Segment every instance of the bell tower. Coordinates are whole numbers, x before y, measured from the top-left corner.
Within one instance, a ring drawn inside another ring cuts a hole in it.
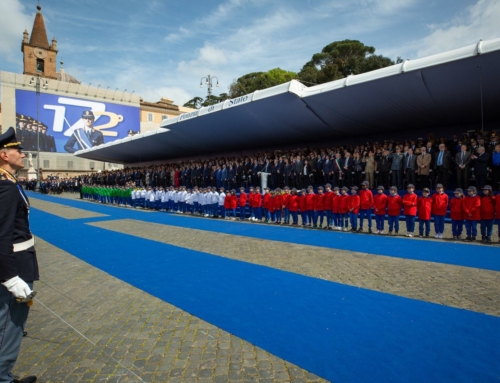
[[[24,31],[21,49],[23,53],[24,63],[24,67],[23,74],[28,75],[39,75],[46,78],[53,79],[57,79],[56,62],[57,52],[57,41],[54,37],[51,44],[49,46],[44,20],[41,11],[41,6],[37,5],[37,14],[36,14],[30,38],[27,30]]]

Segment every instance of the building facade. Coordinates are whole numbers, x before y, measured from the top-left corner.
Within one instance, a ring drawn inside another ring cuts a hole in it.
[[[176,106],[172,99],[164,98],[155,103],[144,101],[138,94],[85,85],[66,72],[61,61],[57,71],[57,41],[55,37],[49,43],[40,4],[38,4],[31,34],[24,30],[21,46],[23,57],[23,74],[4,72],[0,72],[0,132],[5,131],[9,126],[15,127],[26,151],[32,154],[34,168],[41,168],[43,176],[51,174],[67,177],[79,174],[121,168],[120,164],[83,159],[72,155],[74,151],[108,142],[134,134],[142,133],[159,128],[162,119],[175,117],[192,109]],[[90,120],[85,114],[93,118],[90,127],[85,124]],[[30,165],[26,159],[26,168]],[[87,136],[80,134],[85,131]]]

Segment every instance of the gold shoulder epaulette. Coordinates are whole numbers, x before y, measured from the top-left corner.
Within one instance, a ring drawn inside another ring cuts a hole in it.
[[[17,181],[15,177],[13,176],[7,171],[1,168],[0,169],[0,180],[8,180],[14,183],[17,183]]]

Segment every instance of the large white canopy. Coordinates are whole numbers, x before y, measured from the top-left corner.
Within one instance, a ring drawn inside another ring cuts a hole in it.
[[[119,140],[86,150],[77,151],[76,155],[85,158],[125,164],[165,160],[176,158],[283,145],[333,139],[342,136],[368,134],[396,130],[407,130],[468,124],[481,121],[481,110],[486,121],[500,121],[500,39],[495,39],[425,58],[405,62],[382,69],[311,87],[307,87],[296,81],[291,82],[244,96],[163,121],[160,129]]]

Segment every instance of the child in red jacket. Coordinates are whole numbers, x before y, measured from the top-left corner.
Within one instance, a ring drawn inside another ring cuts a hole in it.
[[[302,225],[304,227],[307,225],[308,221],[307,217],[306,198],[306,192],[305,188],[300,190],[299,201],[299,207],[301,215]]]
[[[253,198],[254,206],[254,213],[255,217],[254,221],[258,222],[262,222],[262,210],[263,196],[261,193],[260,187],[256,187],[255,189],[255,193]]]
[[[393,186],[390,189],[390,193],[387,200],[388,212],[389,235],[392,235],[393,229],[394,227],[395,231],[394,235],[398,235],[399,229],[399,219],[401,211],[402,205],[402,198],[398,195],[397,191],[397,187]]]
[[[417,206],[418,198],[414,192],[415,188],[413,184],[409,184],[407,187],[407,194],[405,194],[403,198],[404,216],[405,214],[407,232],[406,237],[413,237],[415,226],[415,222],[417,210]]]
[[[342,230],[342,228],[340,225],[341,220],[340,205],[340,190],[338,187],[334,187],[332,194],[332,212],[333,228],[337,230]]]
[[[283,200],[283,196],[281,193],[281,189],[277,188],[274,194],[274,200],[273,198],[274,208],[275,219],[276,224],[281,224],[282,222],[282,216]]]
[[[289,203],[291,195],[289,186],[285,186],[284,189],[284,194],[282,194],[282,206],[284,218],[284,224],[290,224],[290,214]]]
[[[325,214],[325,198],[324,189],[321,185],[318,188],[318,194],[315,195],[314,204],[314,223],[313,228],[317,228],[318,218],[319,216],[320,220],[319,228],[322,228],[324,218]]]
[[[475,186],[470,186],[467,190],[467,196],[464,198],[463,205],[465,224],[467,234],[466,241],[475,241],[477,236],[477,223],[481,220],[480,210],[481,204],[481,200],[479,196],[477,196],[477,190]]]
[[[270,206],[272,203],[271,198],[272,200],[272,195],[270,194],[270,190],[267,186],[264,190],[263,201],[262,206],[264,222],[269,224],[270,216]]]
[[[348,203],[347,201],[348,208],[351,227],[351,232],[356,232],[357,230],[357,223],[360,205],[360,197],[358,194],[358,188],[357,186],[353,186],[352,188],[351,186],[351,194],[348,198]]]
[[[252,187],[249,188],[248,202],[250,211],[250,215],[249,219],[250,221],[254,221],[256,220],[254,208],[254,201],[255,197],[254,188]]]
[[[233,215],[231,217],[232,220],[236,220],[236,207],[237,209],[238,202],[235,189],[232,189],[229,194],[230,198],[229,211],[229,215]]]
[[[270,223],[272,223],[272,224],[276,222],[276,212],[274,203],[275,201],[276,191],[270,191],[269,194],[270,195],[270,199],[268,203],[268,211],[270,218]],[[269,221],[266,222],[269,223]]]
[[[340,209],[340,225],[339,225],[343,231],[348,231],[348,200],[349,196],[347,193],[349,189],[345,186],[343,188],[342,186],[341,194],[338,198],[340,199],[339,203]]]
[[[359,221],[359,227],[358,231],[361,232],[363,231],[363,223],[365,216],[368,221],[368,232],[372,234],[372,221],[371,214],[372,216],[373,198],[373,194],[369,187],[369,181],[362,181],[362,188],[359,192],[360,202]]]
[[[245,188],[243,187],[240,188],[239,200],[240,216],[240,220],[242,220],[242,222],[245,218],[245,211],[248,198],[247,194],[245,192]]]
[[[444,193],[444,189],[442,184],[436,184],[436,193],[432,197],[433,202],[432,205],[432,213],[434,217],[434,224],[436,233],[435,238],[443,238],[444,226],[444,220],[447,212],[448,204],[448,196]]]
[[[314,193],[314,190],[312,186],[307,187],[307,193],[305,197],[306,201],[306,209],[308,222],[307,225],[308,227],[312,227],[313,222],[314,218],[314,202],[316,197]]]
[[[463,208],[463,202],[464,198],[463,193],[463,189],[457,188],[454,192],[454,197],[450,201],[450,217],[452,221],[452,234],[454,239],[461,239],[461,235],[463,230],[464,215]]]
[[[299,200],[299,199],[296,188],[293,188],[291,191],[288,203],[288,208],[292,217],[292,225],[297,227],[298,223]]]
[[[332,216],[333,218],[332,209],[332,203],[333,193],[331,189],[331,183],[330,185],[329,183],[325,185],[325,201],[325,207],[326,225],[325,229],[332,229],[333,221]]]
[[[493,229],[493,224],[495,216],[495,207],[496,201],[493,195],[492,187],[489,185],[485,185],[482,189],[483,195],[481,198],[481,206],[480,210],[481,214],[481,228],[482,242],[490,243],[492,242],[491,238]]]
[[[432,203],[432,199],[430,196],[430,189],[425,187],[422,191],[422,196],[418,199],[418,203],[417,207],[419,223],[419,236],[422,238],[424,235],[424,226],[425,228],[425,237],[429,237],[430,230],[430,226]]]
[[[387,196],[384,192],[384,186],[378,186],[377,193],[374,197],[374,203],[373,201],[376,224],[376,234],[384,234],[384,221],[386,213],[387,207]]]

